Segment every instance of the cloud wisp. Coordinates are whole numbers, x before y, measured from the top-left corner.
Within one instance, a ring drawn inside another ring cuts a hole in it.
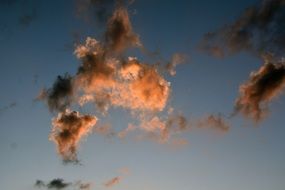
[[[281,56],[285,49],[284,41],[285,41],[284,23],[285,13],[284,15],[285,5],[285,0],[262,0],[259,4],[249,7],[233,22],[222,27],[216,31],[207,33],[204,37],[199,47],[204,51],[210,54],[218,57],[222,57],[226,55],[230,55],[238,52],[243,51],[249,52],[259,56],[263,55],[264,53],[271,52],[277,56]]]

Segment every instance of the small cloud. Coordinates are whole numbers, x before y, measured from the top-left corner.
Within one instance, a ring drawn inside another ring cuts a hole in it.
[[[120,184],[121,178],[122,177],[118,176],[116,177],[115,177],[107,181],[104,185],[104,186],[108,188],[113,187],[113,186],[118,184],[119,182]]]

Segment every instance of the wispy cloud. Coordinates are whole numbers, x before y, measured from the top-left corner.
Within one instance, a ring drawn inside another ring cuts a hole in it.
[[[204,38],[201,43],[200,46],[201,49],[215,56],[222,57],[225,55],[230,55],[242,51],[247,51],[259,56],[267,52],[271,52],[278,56],[282,55],[285,49],[284,41],[285,41],[284,23],[285,13],[284,15],[285,5],[285,0],[261,0],[259,4],[249,7],[233,22],[222,27],[216,31],[205,34]]]

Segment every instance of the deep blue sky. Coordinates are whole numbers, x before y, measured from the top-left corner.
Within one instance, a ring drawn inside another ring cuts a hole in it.
[[[58,177],[71,181],[79,179],[94,182],[94,189],[104,189],[102,182],[119,175],[118,169],[126,167],[132,172],[112,189],[141,190],[211,190],[283,190],[285,183],[285,158],[284,97],[279,98],[270,105],[271,112],[268,118],[256,128],[253,123],[238,116],[230,119],[231,129],[227,134],[221,135],[205,131],[193,131],[182,136],[189,140],[189,145],[178,149],[148,141],[134,142],[130,140],[109,139],[96,135],[90,135],[80,146],[79,156],[84,166],[63,165],[55,150],[54,144],[47,139],[51,128],[50,122],[52,115],[42,102],[33,102],[42,87],[50,87],[57,76],[66,72],[74,74],[79,63],[73,53],[73,32],[80,32],[82,42],[88,36],[100,39],[103,30],[101,25],[88,24],[74,16],[74,4],[70,1],[29,1],[23,6],[19,0],[14,3],[0,3],[0,87],[1,91],[0,136],[0,189],[21,190],[32,189],[36,179],[49,180]],[[137,12],[130,15],[134,30],[139,34],[143,45],[151,51],[158,50],[165,59],[169,59],[173,53],[182,52],[188,56],[187,63],[178,67],[176,77],[167,79],[172,83],[171,101],[175,108],[190,117],[213,113],[231,114],[240,84],[247,80],[250,72],[258,69],[263,61],[245,52],[221,59],[211,57],[195,49],[204,33],[214,30],[238,17],[245,8],[258,2],[257,0],[229,1],[225,0],[175,1],[166,1],[136,0],[129,8],[129,12]],[[115,110],[110,120],[117,125],[113,127],[118,130],[126,127],[128,123],[121,112]],[[29,14],[35,10],[36,15],[29,25],[19,24],[19,17],[24,14]],[[16,106],[5,109],[14,101]]]

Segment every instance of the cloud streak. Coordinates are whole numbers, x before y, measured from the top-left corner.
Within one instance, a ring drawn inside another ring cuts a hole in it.
[[[242,51],[247,51],[259,56],[265,54],[263,53],[271,52],[278,56],[282,55],[285,49],[284,41],[285,41],[284,23],[285,13],[284,15],[285,5],[285,0],[262,0],[259,4],[249,7],[233,22],[224,26],[217,31],[206,33],[200,45],[201,49],[208,53],[218,57],[222,57],[226,55],[230,55]]]
[[[113,187],[113,186],[118,184],[118,182],[119,184],[122,178],[120,176],[116,176],[118,177],[115,177],[109,180],[105,183],[104,182],[104,186],[108,188]]]
[[[65,182],[64,179],[58,178],[56,178],[47,183],[41,180],[36,180],[34,186],[38,188],[53,189],[59,190],[64,189],[66,189],[70,187],[73,187],[73,189],[84,190],[90,190],[91,186],[91,183],[87,183],[83,182],[80,180],[73,183],[69,182]]]

